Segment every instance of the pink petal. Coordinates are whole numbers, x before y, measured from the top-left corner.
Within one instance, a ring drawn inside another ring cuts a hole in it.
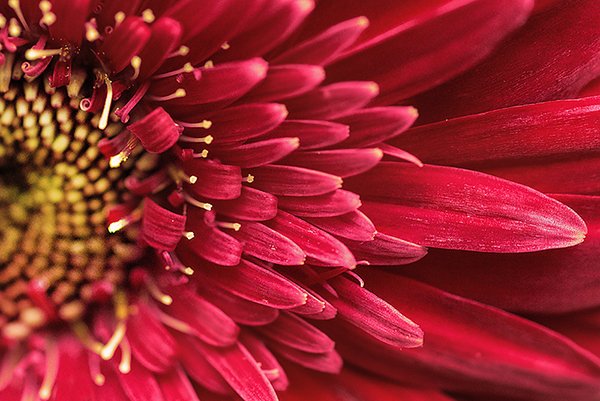
[[[229,199],[235,199],[241,195],[242,179],[240,167],[223,164],[216,161],[210,160],[194,159],[184,163],[184,170],[188,175],[196,177],[197,182],[185,185],[186,190],[201,197],[224,200]]]
[[[269,379],[275,390],[280,391],[284,391],[287,387],[289,383],[285,372],[275,357],[259,338],[247,331],[243,331],[240,340],[245,347],[253,356],[261,366],[262,371],[271,371],[274,377]]]
[[[158,381],[165,399],[170,401],[173,400],[199,401],[195,391],[185,373],[181,368],[177,367],[169,372],[161,375],[158,377]]]
[[[523,30],[505,42],[491,57],[475,68],[457,79],[418,98],[416,105],[423,113],[424,121],[439,121],[446,118],[510,106],[571,97],[575,95],[589,82],[600,74],[600,38],[598,31],[600,4],[594,0],[567,0],[531,18]]]
[[[550,198],[529,188],[494,177],[471,171],[445,167],[427,166],[420,168],[409,164],[384,162],[367,173],[352,180],[348,187],[363,196],[363,210],[383,232],[419,244],[433,247],[491,252],[523,252],[572,246],[582,242],[587,230],[582,219],[569,208]]]
[[[286,346],[282,344],[270,341],[268,345],[275,353],[297,364],[313,370],[328,373],[336,374],[340,372],[343,364],[343,361],[340,355],[335,350],[323,353],[310,353],[301,351],[291,347]]]
[[[145,80],[156,72],[174,49],[180,41],[182,33],[182,28],[179,21],[171,18],[162,17],[151,25],[151,35],[145,46],[138,55],[142,61],[138,78],[141,81]]]
[[[174,301],[170,305],[163,308],[166,313],[185,323],[194,330],[193,334],[206,343],[215,346],[228,346],[233,344],[237,339],[239,332],[239,328],[229,316],[208,301],[184,286],[172,286],[165,289]]]
[[[455,76],[471,67],[488,55],[495,46],[509,33],[524,23],[532,7],[533,2],[528,0],[507,0],[490,2],[486,0],[449,1],[429,7],[410,21],[391,26],[383,32],[353,48],[341,59],[328,68],[327,73],[328,77],[336,81],[350,79],[369,79],[380,83],[382,95],[376,100],[380,104],[391,104],[433,87]],[[377,20],[373,20],[373,27],[377,27]],[[390,55],[399,55],[391,60]],[[370,18],[370,12],[363,14]],[[392,19],[388,16],[380,19]]]
[[[116,372],[122,387],[125,393],[128,397],[130,401],[166,401],[163,396],[157,381],[153,374],[141,365],[140,363],[133,359],[131,363],[131,370],[128,374],[123,374]]]
[[[564,337],[544,327],[498,309],[455,296],[398,275],[368,269],[364,273],[368,286],[395,306],[410,311],[412,316],[418,320],[426,334],[424,347],[419,349],[406,349],[399,351],[377,345],[365,337],[338,337],[338,346],[349,361],[389,378],[405,383],[435,387],[482,396],[486,399],[496,396],[536,400],[595,399],[600,389],[600,360]]]

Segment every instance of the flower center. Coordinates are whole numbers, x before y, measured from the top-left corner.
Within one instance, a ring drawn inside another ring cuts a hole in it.
[[[57,320],[73,321],[82,318],[91,305],[110,299],[115,289],[123,284],[127,267],[140,256],[135,242],[135,229],[110,233],[107,227],[107,216],[115,206],[134,202],[124,184],[124,178],[140,169],[141,158],[132,157],[118,169],[113,169],[98,147],[101,138],[121,130],[122,124],[111,122],[103,133],[98,128],[101,115],[85,112],[79,108],[80,98],[68,90],[50,88],[44,76],[29,81],[19,75],[20,66],[17,62],[12,75],[0,83],[3,96],[0,100],[0,222],[0,329],[4,338],[22,339],[35,329]]]

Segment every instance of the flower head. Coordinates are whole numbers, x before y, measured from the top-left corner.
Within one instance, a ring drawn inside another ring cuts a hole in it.
[[[481,151],[484,140],[469,148],[479,115],[416,128],[403,135],[419,116],[415,108],[396,104],[462,73],[489,54],[502,39],[524,23],[532,9],[532,0],[448,1],[441,5],[393,6],[406,13],[406,21],[388,21],[383,3],[375,7],[352,1],[343,11],[337,1],[290,0],[244,2],[244,13],[238,1],[3,0],[0,4],[0,202],[5,224],[2,230],[0,321],[3,361],[0,367],[0,397],[49,400],[197,401],[199,391],[252,401],[274,400],[289,387],[288,370],[304,381],[298,366],[326,373],[340,373],[343,360],[335,344],[348,360],[380,374],[388,363],[404,364],[397,351],[423,346],[423,329],[397,310],[419,317],[435,334],[431,318],[468,304],[481,320],[481,328],[457,315],[455,327],[476,327],[481,333],[480,349],[494,348],[488,333],[499,314],[465,300],[452,303],[430,286],[390,275],[390,282],[401,288],[406,300],[385,285],[387,273],[365,271],[387,302],[365,288],[362,278],[353,271],[359,265],[398,266],[424,258],[427,247],[498,253],[527,252],[573,246],[583,241],[587,226],[572,209],[534,189],[476,171],[423,164],[413,153],[431,162],[458,166],[495,159]],[[533,340],[513,341],[531,360],[551,360],[546,349],[532,350],[536,338],[585,364],[587,358],[543,330],[499,313],[508,323],[509,336],[530,336]],[[501,126],[507,114],[540,112],[551,106],[494,111],[484,117]],[[461,143],[461,157],[448,159],[429,142],[436,138],[448,148]],[[533,156],[538,138],[533,132],[527,142],[533,150],[508,151],[498,158]],[[540,396],[551,390],[532,388],[527,380],[512,387]],[[404,64],[385,60],[392,52],[411,55]],[[475,128],[463,131],[448,145],[446,134],[470,124]],[[467,16],[477,16],[485,25],[470,19],[462,31],[455,26]],[[454,373],[454,360],[441,358],[438,365]],[[435,40],[430,33],[439,29],[451,40]],[[411,50],[416,42],[429,46],[418,53]],[[422,385],[419,371],[407,379]]]

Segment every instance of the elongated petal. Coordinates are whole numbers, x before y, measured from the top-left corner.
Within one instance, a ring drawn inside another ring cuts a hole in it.
[[[320,65],[326,65],[352,44],[369,24],[368,19],[364,17],[357,17],[333,26],[320,34],[301,43],[295,45],[286,51],[274,58],[271,62],[275,64],[292,63],[300,63]]]
[[[324,291],[325,297],[337,308],[339,317],[379,341],[392,347],[405,348],[419,347],[423,345],[423,332],[419,326],[403,315],[391,305],[358,284],[344,277],[338,277],[328,280],[338,294],[337,298]]]
[[[372,240],[362,241],[343,240],[351,250],[357,259],[366,261],[372,265],[400,265],[412,263],[424,257],[427,253],[426,249],[418,245],[387,235],[381,233],[377,233]]]
[[[162,392],[166,400],[174,400],[199,401],[195,391],[185,373],[180,367],[178,367],[166,373],[159,376],[158,381]]]
[[[337,190],[328,194],[310,197],[292,197],[280,196],[278,204],[280,208],[289,212],[296,216],[303,217],[328,217],[337,216],[351,212],[357,209],[361,206],[359,196],[351,192],[342,190]]]
[[[334,119],[351,113],[363,107],[379,94],[379,90],[378,85],[374,82],[342,82],[320,87],[303,95],[290,99],[285,102],[287,107],[290,112],[290,118],[297,119]]]
[[[203,118],[198,121],[197,115],[182,117],[180,125],[184,127],[184,135],[198,138],[203,138],[210,134],[214,141],[215,145],[233,142],[244,141],[261,135],[276,128],[283,122],[287,115],[287,110],[283,105],[274,103],[253,103],[244,105],[236,106],[213,112],[202,114]],[[210,121],[210,127],[206,128],[204,121]],[[199,123],[200,127],[194,127],[194,123]],[[292,133],[286,137],[293,137],[296,136]]]
[[[236,146],[232,146],[222,151],[211,152],[224,163],[235,165],[245,168],[257,167],[275,162],[283,158],[298,148],[300,143],[298,138],[277,138]]]
[[[312,353],[325,353],[333,350],[334,346],[333,340],[303,319],[295,315],[288,312],[282,312],[276,321],[263,327],[258,328],[258,331],[271,340],[302,351]]]
[[[264,136],[269,138],[292,137],[298,137],[300,140],[300,149],[305,150],[321,148],[335,144],[347,138],[349,134],[349,130],[348,126],[342,124],[325,121],[313,120],[287,120],[278,127]]]
[[[306,64],[294,64],[275,66],[271,66],[268,71],[266,78],[244,97],[239,101],[246,102],[260,102],[277,101],[300,95],[313,89],[319,85],[325,78],[325,72],[320,66]]]
[[[416,106],[422,111],[423,121],[439,121],[446,118],[510,106],[571,97],[575,95],[589,82],[600,74],[600,38],[598,31],[600,4],[593,0],[567,0],[533,17],[520,33],[508,40],[489,58],[471,71],[449,83],[428,93],[417,99]]]
[[[589,228],[588,235],[583,243],[575,247],[565,249],[515,255],[493,255],[451,252],[434,250],[421,261],[403,271],[411,276],[459,295],[502,308],[524,313],[560,313],[600,306],[600,276],[598,272],[596,255],[600,247],[600,198],[587,196],[560,196],[556,199],[570,206],[583,217]]]
[[[363,195],[363,210],[383,232],[415,243],[434,247],[492,252],[523,252],[571,246],[582,242],[587,230],[582,219],[569,208],[550,198],[529,188],[494,177],[471,171],[445,167],[427,166],[421,168],[405,163],[382,163],[377,167],[352,181],[348,187]]]
[[[268,345],[275,353],[297,364],[316,371],[335,374],[339,373],[344,362],[338,352],[334,350],[323,353],[312,353],[301,351],[295,348],[290,347],[277,342],[269,341]]]
[[[483,59],[499,42],[505,36],[523,23],[531,9],[533,2],[528,0],[507,0],[490,2],[485,0],[462,0],[445,2],[431,6],[411,20],[398,26],[394,26],[350,50],[345,57],[328,68],[328,77],[335,80],[348,79],[373,79],[382,86],[382,96],[376,101],[380,104],[391,104],[400,99],[404,99],[437,85],[459,74]],[[390,61],[390,55],[399,55]],[[392,19],[384,16],[384,20]]]
[[[381,271],[370,270],[363,272],[368,286],[395,306],[410,311],[426,333],[426,344],[423,348],[398,351],[380,346],[375,347],[361,337],[338,337],[338,346],[350,361],[384,376],[406,383],[440,387],[446,390],[465,392],[485,397],[500,396],[537,400],[594,399],[599,391],[600,364],[598,359],[566,338],[544,327],[501,310],[458,297],[409,279]]]
[[[309,258],[325,263],[330,266],[340,266],[348,268],[355,268],[356,262],[352,254],[345,245],[330,235],[322,231],[300,219],[286,212],[279,211],[277,217],[267,223],[270,227],[289,238],[295,243],[299,245]]]
[[[150,38],[151,36],[151,30],[146,24],[141,17],[129,16],[108,36],[102,45],[101,50],[105,55],[110,64],[113,73],[117,73],[121,71],[130,64],[132,58],[140,53]]]
[[[275,357],[258,337],[245,330],[240,339],[242,343],[246,348],[260,364],[263,371],[273,372],[273,378],[269,377],[270,380],[275,390],[282,391],[286,389],[289,384],[286,373]]]
[[[239,197],[233,200],[221,201],[217,201],[211,202],[218,212],[234,218],[250,221],[262,221],[272,219],[277,213],[277,198],[269,193],[257,190],[248,186],[243,186]]]
[[[321,195],[335,190],[340,188],[342,184],[341,178],[336,176],[309,169],[297,167],[280,165],[268,165],[248,170],[255,177],[252,186],[275,195],[300,196],[312,196]]]
[[[374,108],[367,108],[356,112],[349,116],[340,119],[337,121],[350,126],[350,137],[339,145],[342,147],[362,147],[375,145],[392,138],[402,133],[412,125],[418,116],[417,110],[412,107],[378,107]]]
[[[276,231],[263,224],[256,222],[244,222],[239,230],[231,234],[243,244],[245,254],[254,256],[265,261],[283,265],[296,265],[303,264],[306,256],[301,248],[288,238]]]
[[[600,96],[580,99],[557,101],[513,107],[462,117],[414,128],[390,142],[413,153],[426,162],[445,165],[462,166],[474,166],[480,171],[500,165],[515,166],[522,164],[528,165],[537,161],[546,164],[549,158],[581,157],[582,155],[597,153],[600,146],[597,130],[600,120]]]
[[[241,169],[237,166],[222,164],[216,161],[208,160],[195,159],[185,163],[184,168],[187,174],[196,177],[197,182],[191,183],[185,186],[189,191],[202,197],[224,200],[225,199],[234,199],[240,196],[241,192],[242,182]]]
[[[153,374],[134,359],[131,364],[131,371],[126,374],[117,373],[118,378],[125,393],[131,401],[165,401],[157,381]]]
[[[376,232],[376,228],[366,215],[357,210],[340,216],[331,217],[305,218],[305,220],[315,226],[320,228],[325,231],[336,236],[357,241],[369,241],[373,239]]]
[[[296,152],[287,157],[283,162],[288,165],[313,169],[321,171],[344,178],[362,173],[372,168],[383,158],[383,153],[380,149],[374,148],[372,149],[351,149],[329,150],[318,151]]]

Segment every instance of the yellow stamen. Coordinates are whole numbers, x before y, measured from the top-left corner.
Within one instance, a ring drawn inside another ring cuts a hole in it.
[[[58,371],[59,358],[58,353],[58,348],[55,340],[52,336],[46,337],[46,366],[44,378],[38,394],[40,399],[45,401],[49,399],[52,393]]]
[[[167,101],[172,100],[178,98],[184,97],[186,96],[186,92],[184,88],[179,88],[173,93],[169,95],[163,96],[148,96],[148,99],[155,101]]]
[[[131,60],[131,66],[133,67],[134,71],[134,73],[131,79],[132,80],[134,80],[138,78],[140,71],[142,60],[139,56],[133,56]]]
[[[195,143],[202,143],[211,144],[215,138],[211,135],[206,135],[208,136],[197,138],[199,137],[194,137],[185,135],[181,135],[179,138],[181,141]]]
[[[176,123],[185,128],[201,128],[208,129],[212,127],[212,121],[208,120],[202,120],[202,121],[195,123],[191,123],[179,121]]]
[[[149,24],[155,21],[155,16],[152,10],[150,9],[145,9],[142,13],[142,18],[144,21],[145,22]]]
[[[129,343],[127,339],[123,339],[120,346],[121,352],[121,360],[118,367],[119,371],[123,374],[128,374],[131,370],[131,348]]]
[[[104,81],[106,85],[107,89],[107,93],[103,109],[98,127],[101,131],[107,128],[108,122],[113,95],[112,83],[106,74],[104,77]]]
[[[163,304],[167,306],[171,305],[173,301],[172,297],[168,295],[163,293],[152,279],[148,277],[146,280],[146,287],[151,296],[158,301]]]

